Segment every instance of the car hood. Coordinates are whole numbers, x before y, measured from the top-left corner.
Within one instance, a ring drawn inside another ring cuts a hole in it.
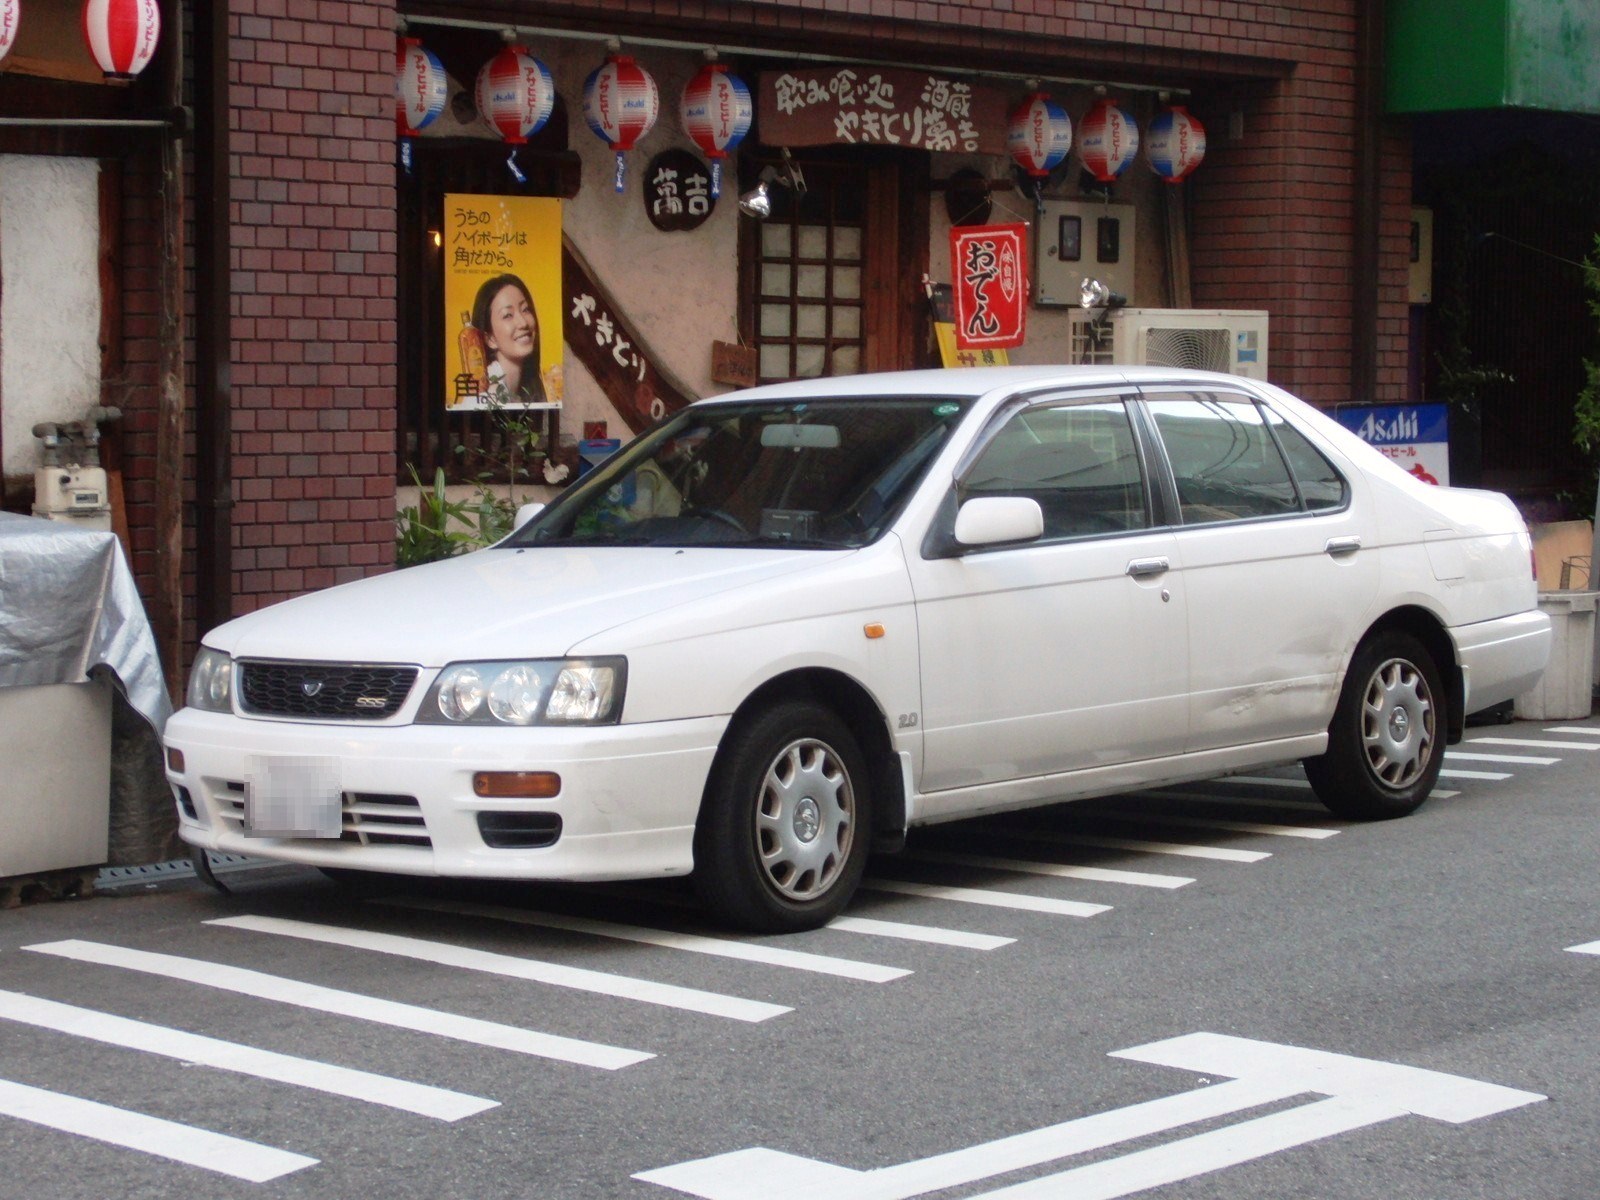
[[[403,662],[435,667],[465,659],[560,656],[578,643],[630,621],[834,560],[853,551],[825,551],[620,547],[536,547],[519,550],[492,548],[441,562],[401,570],[298,597],[226,623],[205,636],[205,644],[237,656],[330,661]]]

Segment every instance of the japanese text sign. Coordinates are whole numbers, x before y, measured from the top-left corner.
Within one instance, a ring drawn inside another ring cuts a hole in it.
[[[956,346],[962,350],[1018,347],[1024,341],[1027,292],[1025,269],[1026,224],[951,228],[951,246]]]
[[[1339,423],[1390,458],[1409,473],[1425,482],[1442,485],[1449,484],[1448,406],[1444,404],[1339,407],[1334,414]]]
[[[911,70],[845,67],[832,67],[761,73],[758,92],[758,119],[763,142],[769,145],[804,146],[844,144],[891,145],[937,151],[996,154],[1006,153],[1007,109],[1001,91]]]

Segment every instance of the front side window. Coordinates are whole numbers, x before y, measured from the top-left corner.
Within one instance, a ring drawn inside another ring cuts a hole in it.
[[[687,408],[613,457],[503,544],[515,547],[555,544],[706,545],[785,545],[808,548],[851,548],[875,540],[892,520],[968,405],[966,397],[807,400],[706,405]]]
[[[977,496],[1023,496],[1038,500],[1044,516],[1044,538],[1071,537],[1141,529],[1149,525],[1144,479],[1128,413],[1122,401],[1112,401],[1030,408],[1016,414],[995,434],[962,480],[961,499]]]
[[[1233,395],[1153,396],[1147,402],[1171,466],[1177,490],[1183,525],[1214,523],[1300,512],[1300,502],[1292,476],[1259,408],[1249,399]]]

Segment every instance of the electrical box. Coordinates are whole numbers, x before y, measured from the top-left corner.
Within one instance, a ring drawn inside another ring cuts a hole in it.
[[[70,523],[80,528],[107,531],[111,530],[111,514],[108,498],[106,471],[99,466],[42,466],[35,471],[35,498],[31,513],[37,517]]]
[[[1413,207],[1411,211],[1408,292],[1409,304],[1427,304],[1432,302],[1433,231],[1433,214],[1431,209],[1423,207]]]
[[[1136,230],[1134,206],[1093,201],[1045,200],[1036,217],[1034,236],[1034,303],[1041,306],[1079,306],[1080,284],[1085,277],[1098,279],[1113,291],[1131,300],[1135,294]]]

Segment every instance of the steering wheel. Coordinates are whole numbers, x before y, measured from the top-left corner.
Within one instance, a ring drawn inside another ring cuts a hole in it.
[[[742,522],[731,514],[719,508],[703,507],[695,507],[686,511],[683,515],[693,517],[707,517],[732,527],[742,535],[749,536],[749,531]]]

